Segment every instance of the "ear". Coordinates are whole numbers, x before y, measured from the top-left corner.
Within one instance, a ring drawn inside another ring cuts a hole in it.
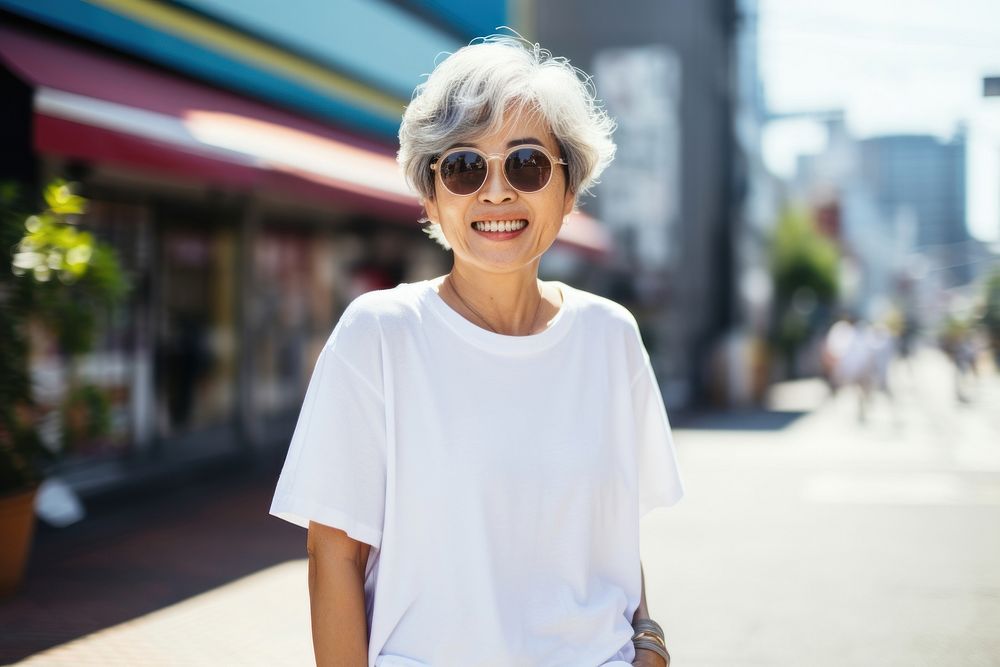
[[[574,192],[573,192],[567,188],[564,201],[564,207],[563,214],[564,218],[569,215],[572,211],[574,207],[576,197]]]
[[[440,222],[439,212],[436,199],[432,198],[428,198],[426,199],[422,199],[421,202],[427,214],[427,218],[432,222]]]

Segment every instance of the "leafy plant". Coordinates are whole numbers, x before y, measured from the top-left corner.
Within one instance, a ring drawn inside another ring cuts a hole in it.
[[[93,348],[98,313],[119,303],[130,287],[112,248],[76,226],[86,209],[86,200],[73,192],[72,185],[57,179],[43,189],[44,208],[34,215],[25,215],[26,206],[20,188],[10,183],[0,184],[0,240],[9,254],[10,270],[0,270],[0,494],[32,486],[42,479],[44,466],[56,458],[40,439],[37,427],[39,410],[31,389],[27,324],[34,319],[52,330],[70,370],[66,405],[62,406],[65,437],[71,438],[80,434],[94,436],[107,429],[108,419],[107,401],[96,387],[79,384],[75,358]]]
[[[18,244],[12,263],[13,275],[23,278],[30,277],[22,283],[31,294],[33,312],[56,332],[61,351],[68,355],[77,355],[92,349],[97,315],[102,308],[110,308],[124,296],[128,287],[113,248],[96,240],[91,233],[80,230],[75,226],[86,208],[86,200],[72,192],[70,185],[60,179],[45,188],[43,195],[46,207],[41,213],[27,217],[23,224],[26,233]]]

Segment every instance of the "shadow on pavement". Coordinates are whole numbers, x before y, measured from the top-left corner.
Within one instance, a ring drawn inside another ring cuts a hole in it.
[[[682,415],[671,419],[671,424],[675,428],[698,430],[737,430],[760,431],[778,431],[786,428],[801,417],[809,413],[805,411],[779,411],[759,409],[755,410],[746,410],[691,413]]]
[[[304,530],[268,515],[269,505],[280,467],[280,460],[230,464],[227,468],[171,480],[86,503],[88,515],[83,521],[60,530],[38,524],[25,582],[16,594],[0,601],[0,664],[5,664],[176,603],[271,566],[306,556]]]

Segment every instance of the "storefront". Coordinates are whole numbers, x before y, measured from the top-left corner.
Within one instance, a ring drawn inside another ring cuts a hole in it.
[[[114,246],[134,285],[126,304],[102,323],[97,347],[79,366],[83,378],[102,387],[111,401],[111,434],[66,451],[59,473],[82,493],[99,490],[143,471],[286,447],[316,357],[344,307],[361,292],[443,273],[451,260],[419,228],[420,207],[396,168],[393,149],[300,115],[210,87],[98,48],[23,27],[0,27],[0,62],[9,98],[31,107],[17,112],[31,141],[23,171],[35,171],[37,184],[59,175],[79,182],[91,206],[81,224]],[[31,364],[44,402],[55,416],[64,397],[65,361],[40,332],[34,338]],[[608,251],[608,238],[592,219],[577,215],[558,242],[563,265],[590,261]],[[58,420],[53,415],[49,436],[58,440]]]

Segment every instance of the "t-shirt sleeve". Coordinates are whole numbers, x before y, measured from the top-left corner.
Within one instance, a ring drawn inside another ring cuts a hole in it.
[[[655,375],[644,348],[642,354],[642,364],[632,382],[632,395],[636,421],[639,500],[640,518],[657,507],[668,507],[677,503],[684,496],[684,488],[679,469],[669,421]]]
[[[378,548],[382,538],[386,481],[386,435],[384,401],[378,369],[366,362],[371,356],[362,351],[348,358],[344,353],[352,351],[350,342],[365,339],[364,332],[342,332],[352,324],[348,316],[341,321],[317,359],[272,500],[270,514],[307,528],[310,520],[344,530],[350,537]]]

